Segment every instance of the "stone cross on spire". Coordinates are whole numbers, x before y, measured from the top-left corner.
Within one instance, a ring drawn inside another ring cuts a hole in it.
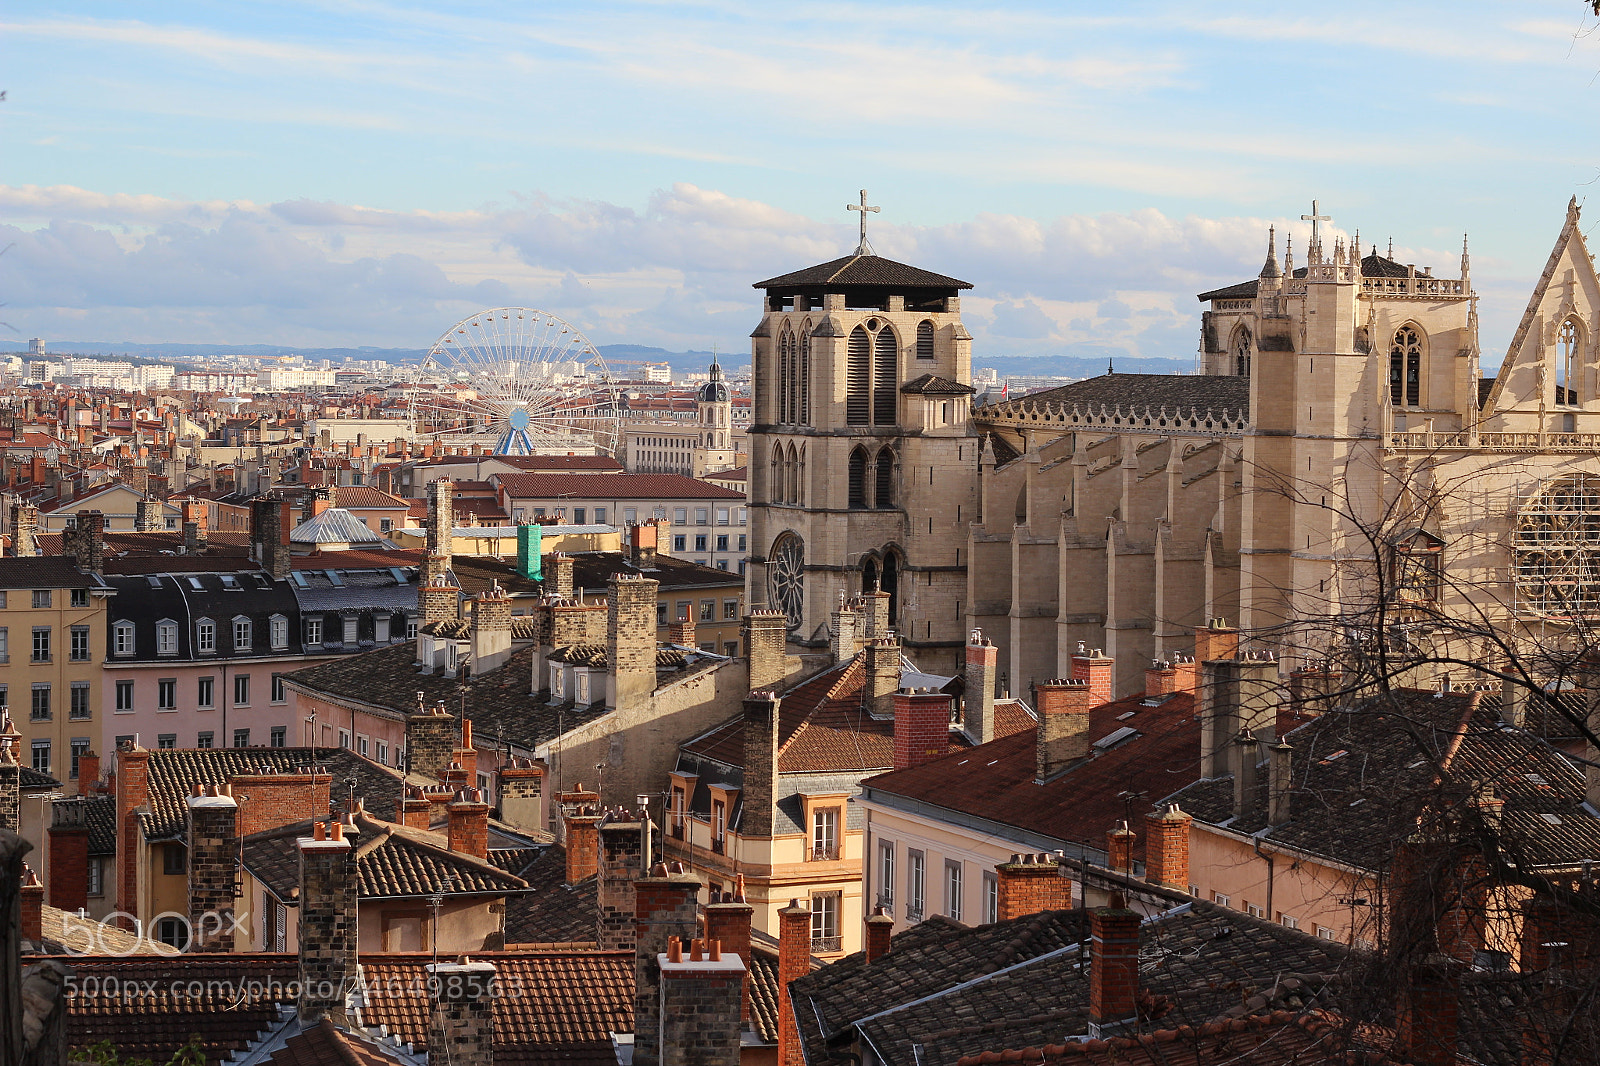
[[[1322,221],[1331,221],[1331,216],[1319,214],[1319,200],[1313,200],[1312,213],[1308,215],[1302,215],[1301,220],[1312,221],[1312,230],[1308,254],[1311,261],[1315,262],[1321,259],[1321,244],[1319,224]]]
[[[867,192],[863,188],[860,192],[860,204],[847,204],[847,210],[860,212],[860,242],[854,254],[858,256],[865,255],[876,255],[867,238],[867,213],[880,213],[881,208],[877,206],[868,206],[867,201]]]

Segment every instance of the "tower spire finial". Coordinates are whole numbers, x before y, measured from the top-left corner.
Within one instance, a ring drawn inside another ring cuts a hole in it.
[[[1392,236],[1390,236],[1388,240],[1388,249],[1386,254],[1386,258],[1393,260],[1394,253]]]
[[[1275,240],[1275,226],[1269,226],[1269,244],[1267,256],[1260,274],[1261,278],[1276,278],[1282,276],[1277,262]]]
[[[1470,259],[1468,247],[1468,234],[1464,232],[1463,239],[1461,262],[1461,277],[1464,283],[1468,282],[1470,275]],[[1464,288],[1470,288],[1469,285],[1464,284]]]
[[[860,204],[847,204],[847,210],[860,212],[860,238],[858,247],[853,254],[859,256],[876,254],[869,242],[867,236],[867,213],[880,213],[881,208],[877,206],[868,206],[867,201],[867,191],[863,188],[860,192]]]
[[[1286,276],[1293,278],[1294,267],[1293,263],[1292,240],[1292,232],[1286,235],[1286,248],[1284,269]]]

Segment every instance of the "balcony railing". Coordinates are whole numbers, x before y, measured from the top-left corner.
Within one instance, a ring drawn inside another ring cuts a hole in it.
[[[839,936],[814,936],[811,940],[811,950],[813,954],[824,954],[842,951],[842,942]]]
[[[839,859],[839,849],[837,843],[833,844],[814,844],[811,849],[811,861],[834,861]]]
[[[892,893],[880,891],[877,895],[876,905],[885,909],[886,912],[893,913],[894,901]]]
[[[670,827],[670,832],[672,837],[679,840],[683,840],[685,836],[685,827],[683,821],[674,819]]]
[[[725,838],[714,838],[711,842],[711,849],[713,853],[720,855],[725,854]]]
[[[924,909],[922,905],[911,905],[907,907],[906,918],[907,921],[913,923],[922,921],[924,917]]]

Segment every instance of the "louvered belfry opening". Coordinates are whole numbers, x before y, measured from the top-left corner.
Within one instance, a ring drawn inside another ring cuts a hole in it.
[[[790,424],[794,421],[793,412],[793,397],[790,385],[793,370],[794,352],[794,337],[789,325],[785,323],[780,334],[778,342],[778,420],[780,424]]]
[[[848,425],[862,426],[871,425],[870,397],[871,389],[871,339],[864,327],[858,326],[850,334],[847,356],[846,407],[846,420]]]
[[[934,336],[934,328],[932,322],[924,319],[917,327],[916,358],[923,360],[931,360],[935,359]]]
[[[852,509],[863,509],[868,507],[867,494],[867,452],[863,447],[857,447],[851,453],[849,460],[848,485],[849,489],[848,507]]]
[[[875,337],[873,364],[874,377],[873,386],[873,423],[879,426],[894,426],[897,421],[897,341],[892,328],[885,324]]]
[[[895,505],[894,480],[894,466],[895,454],[891,448],[886,447],[880,450],[876,458],[875,479],[875,493],[874,506],[878,508],[889,508]]]

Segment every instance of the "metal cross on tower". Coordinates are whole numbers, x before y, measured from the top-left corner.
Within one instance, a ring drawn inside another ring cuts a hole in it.
[[[854,255],[876,255],[867,238],[867,213],[880,213],[881,208],[877,206],[868,206],[867,201],[867,192],[863,188],[860,192],[860,204],[847,204],[847,210],[860,212],[860,241]]]
[[[1331,221],[1331,216],[1319,214],[1319,201],[1313,200],[1311,215],[1301,215],[1301,220],[1311,221],[1313,226],[1311,237],[1311,254],[1320,258],[1321,250],[1319,223],[1323,221]]]

